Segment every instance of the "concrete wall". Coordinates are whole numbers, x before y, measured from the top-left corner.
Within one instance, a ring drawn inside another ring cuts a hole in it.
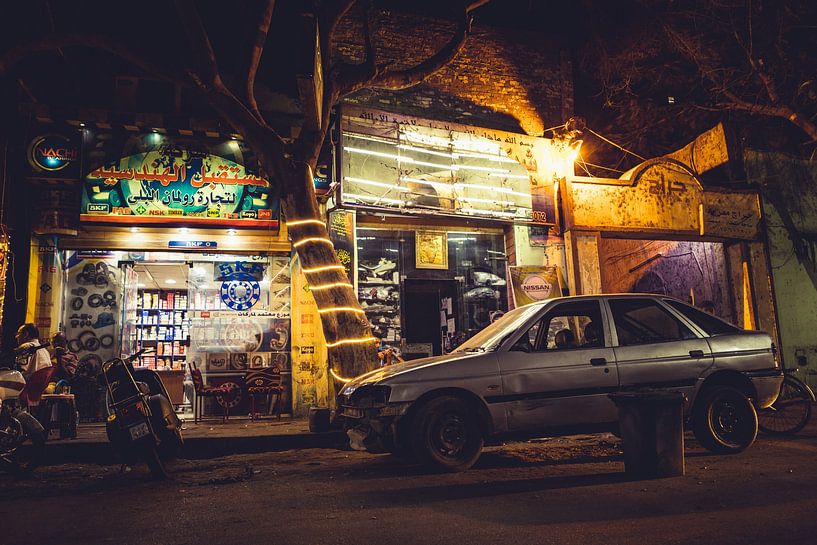
[[[773,154],[749,150],[745,151],[745,168],[748,179],[761,188],[766,222],[770,262],[779,320],[781,351],[786,367],[801,367],[801,377],[807,380],[812,387],[817,387],[817,286],[813,260],[817,246],[817,164],[781,154]],[[802,238],[800,256],[796,251],[790,230],[792,226]]]

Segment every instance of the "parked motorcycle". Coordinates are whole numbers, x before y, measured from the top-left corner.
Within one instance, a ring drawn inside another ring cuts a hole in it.
[[[108,411],[106,430],[109,440],[126,464],[140,458],[147,464],[153,476],[160,479],[167,477],[165,463],[175,457],[182,446],[181,421],[175,413],[167,391],[159,375],[152,369],[134,367],[132,363],[147,351],[142,350],[125,359],[116,358],[103,363],[100,380],[106,390],[106,404]]]
[[[48,343],[34,346],[16,349],[13,351],[0,354],[0,462],[3,468],[20,473],[31,472],[43,458],[46,437],[45,430],[38,420],[21,406],[20,395],[26,384],[26,380],[19,369],[20,363],[42,348],[48,348]],[[30,448],[22,448],[27,439],[31,444]]]

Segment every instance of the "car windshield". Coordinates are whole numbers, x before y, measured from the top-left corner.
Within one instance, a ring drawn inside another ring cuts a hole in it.
[[[518,329],[533,315],[543,307],[539,304],[532,304],[517,308],[507,313],[499,319],[485,328],[454,350],[454,352],[479,352],[495,349],[504,338]]]

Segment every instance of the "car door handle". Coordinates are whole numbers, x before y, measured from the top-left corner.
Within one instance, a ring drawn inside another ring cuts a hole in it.
[[[607,362],[606,358],[592,358],[590,361],[591,365],[596,366],[603,366],[607,364]]]
[[[703,358],[705,353],[701,350],[690,350],[689,353],[690,357],[695,358]]]

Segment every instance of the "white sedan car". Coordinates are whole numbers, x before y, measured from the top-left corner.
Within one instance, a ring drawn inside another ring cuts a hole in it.
[[[757,433],[756,409],[768,407],[775,401],[782,378],[771,337],[762,331],[745,331],[675,299],[659,295],[625,294],[556,298],[512,310],[451,353],[385,367],[357,377],[344,386],[338,400],[338,415],[343,418],[353,448],[412,456],[433,467],[451,471],[465,470],[476,462],[486,441],[617,429],[617,409],[608,394],[645,388],[684,392],[687,402],[683,412],[701,445],[715,452],[739,452],[753,443]]]

